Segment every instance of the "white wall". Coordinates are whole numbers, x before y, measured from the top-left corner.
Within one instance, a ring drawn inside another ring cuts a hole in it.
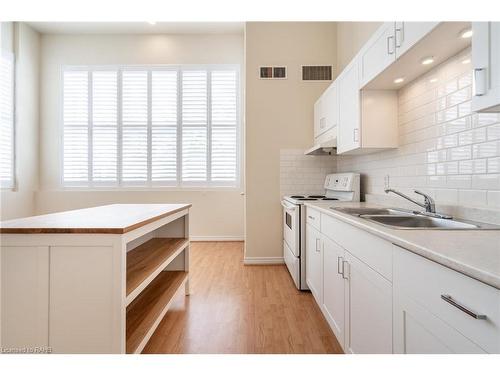
[[[12,190],[2,190],[0,215],[2,220],[34,215],[35,211],[35,192],[38,187],[38,164],[39,140],[38,136],[39,116],[39,105],[38,87],[40,40],[39,34],[24,23],[18,23],[7,25],[2,24],[2,47],[5,45],[14,51],[16,60],[16,84],[15,103],[16,107],[15,118],[16,144],[15,148],[16,158],[16,188]]]
[[[336,64],[336,24],[325,22],[248,22],[246,26],[245,40],[246,50],[246,184],[246,258],[279,258],[283,256],[281,209],[280,200],[280,149],[307,149],[313,144],[313,104],[330,83],[324,82],[304,82],[300,80],[301,65],[316,64]],[[258,65],[275,65],[288,66],[288,78],[284,80],[261,80],[258,76]]]
[[[40,170],[40,190],[36,195],[36,208],[38,213],[43,213],[120,202],[143,202],[150,203],[189,202],[193,204],[191,234],[196,238],[212,236],[217,238],[242,239],[244,235],[244,198],[240,193],[243,189],[219,191],[164,191],[62,191],[59,185],[60,177],[60,139],[59,134],[61,71],[62,65],[124,64],[240,64],[242,68],[242,80],[244,76],[244,50],[243,35],[216,34],[164,35],[42,35],[41,70],[41,147]]]

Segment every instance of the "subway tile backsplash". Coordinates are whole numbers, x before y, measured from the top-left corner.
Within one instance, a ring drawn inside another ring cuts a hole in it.
[[[358,172],[362,173],[362,193],[373,195],[384,195],[384,175],[390,175],[390,186],[410,194],[415,189],[420,189],[433,195],[438,204],[454,206],[500,208],[500,115],[493,113],[471,113],[471,101],[472,81],[470,59],[470,50],[465,50],[399,90],[399,148],[369,155],[353,156],[337,156],[337,170]]]
[[[304,149],[282,149],[280,152],[280,192],[281,196],[285,195],[300,194],[306,195],[311,194],[324,194],[324,183],[326,175],[336,171],[336,157],[328,155],[304,155]]]

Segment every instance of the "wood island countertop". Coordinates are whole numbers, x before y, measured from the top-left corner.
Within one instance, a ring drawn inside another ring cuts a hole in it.
[[[108,234],[123,234],[155,221],[191,207],[191,204],[113,204],[102,206],[61,212],[4,221],[0,222],[0,233],[5,234],[29,234],[52,233],[84,233],[89,234],[93,233]]]

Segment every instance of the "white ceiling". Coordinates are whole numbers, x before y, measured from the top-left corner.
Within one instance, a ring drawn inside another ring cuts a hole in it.
[[[241,34],[244,30],[244,22],[158,22],[152,25],[147,22],[26,22],[32,27],[41,33],[52,34],[164,34]]]

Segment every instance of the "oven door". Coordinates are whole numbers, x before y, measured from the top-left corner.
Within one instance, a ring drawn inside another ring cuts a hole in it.
[[[300,206],[292,204],[286,201],[282,200],[283,212],[283,232],[284,240],[295,257],[300,257]]]

